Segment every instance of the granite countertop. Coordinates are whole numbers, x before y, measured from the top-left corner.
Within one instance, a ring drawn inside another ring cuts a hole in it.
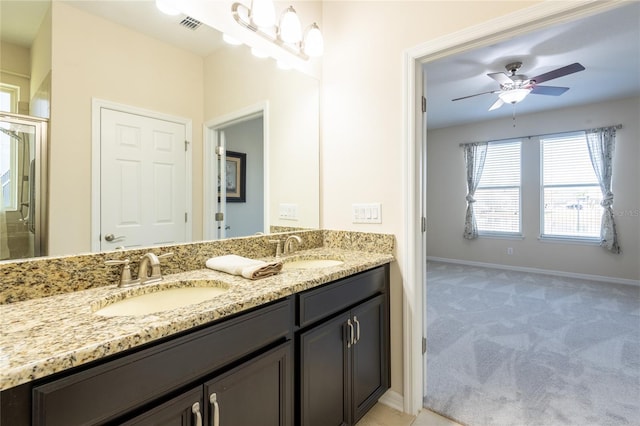
[[[344,277],[391,262],[394,257],[389,254],[320,248],[297,252],[283,260],[302,258],[330,258],[344,260],[343,264],[331,267],[305,270],[285,269],[277,275],[257,280],[251,280],[207,269],[194,270],[165,276],[160,286],[186,280],[216,280],[229,287],[229,291],[213,299],[197,304],[162,312],[138,316],[107,317],[95,315],[93,311],[105,305],[107,300],[117,299],[119,294],[131,291],[137,287],[121,288],[113,285],[0,306],[2,325],[0,340],[0,390],[6,389],[168,336]],[[157,283],[138,287],[157,286]]]

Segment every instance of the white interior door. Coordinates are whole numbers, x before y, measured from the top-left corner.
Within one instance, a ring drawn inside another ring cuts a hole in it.
[[[186,183],[186,125],[179,123],[105,108],[101,108],[100,113],[100,246],[100,250],[111,250],[121,247],[125,248],[184,242],[186,238]]]

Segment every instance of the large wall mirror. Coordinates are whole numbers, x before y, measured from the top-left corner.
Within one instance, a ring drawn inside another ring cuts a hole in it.
[[[262,167],[251,167],[248,173],[259,171],[263,175],[250,179],[262,191],[264,220],[260,232],[268,232],[275,228],[319,228],[319,80],[300,71],[279,69],[274,60],[252,57],[248,46],[231,46],[222,42],[221,33],[206,25],[191,21],[187,15],[167,16],[157,10],[153,1],[77,1],[31,2],[2,0],[3,21],[30,22],[27,8],[9,8],[11,3],[32,3],[34,19],[39,21],[36,33],[40,32],[40,43],[48,44],[44,59],[36,57],[32,47],[22,42],[22,48],[30,50],[31,76],[46,74],[47,64],[50,70],[49,215],[48,255],[62,255],[94,251],[96,208],[107,208],[95,202],[95,175],[101,166],[96,160],[95,100],[188,120],[190,135],[188,143],[190,152],[188,200],[188,240],[195,241],[211,237],[205,234],[205,228],[214,228],[213,217],[206,217],[205,190],[217,191],[216,183],[208,182],[204,172],[211,153],[205,148],[212,123],[219,125],[225,117],[233,117],[258,105],[262,105],[263,152]],[[295,218],[282,217],[282,206],[297,206]],[[3,47],[16,41],[3,35]],[[237,210],[241,203],[232,206]]]

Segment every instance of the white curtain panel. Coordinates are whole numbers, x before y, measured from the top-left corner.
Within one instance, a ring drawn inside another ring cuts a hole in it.
[[[586,135],[590,158],[602,192],[602,199],[601,204],[604,210],[602,216],[600,236],[600,246],[614,253],[620,253],[620,248],[618,244],[617,235],[614,218],[614,213],[612,208],[614,197],[612,190],[613,158],[615,145],[616,127],[608,127],[604,128],[586,130]]]
[[[488,142],[481,142],[479,143],[472,143],[463,145],[464,151],[464,155],[466,166],[466,178],[468,191],[466,197],[467,205],[465,221],[465,227],[463,237],[470,240],[478,238],[477,225],[473,208],[473,203],[475,203],[474,195],[483,172],[486,157]]]

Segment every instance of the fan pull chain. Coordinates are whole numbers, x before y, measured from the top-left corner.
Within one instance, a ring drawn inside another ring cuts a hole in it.
[[[513,106],[512,119],[514,129],[516,126],[516,115],[515,113],[516,109],[516,105],[514,102]]]

